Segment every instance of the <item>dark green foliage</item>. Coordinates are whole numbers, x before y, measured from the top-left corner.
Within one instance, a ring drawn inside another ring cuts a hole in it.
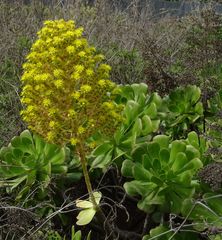
[[[159,128],[160,121],[158,112],[162,104],[162,100],[160,96],[156,93],[148,94],[148,89],[147,84],[136,84],[121,86],[119,89],[119,93],[116,100],[117,102],[125,104],[125,107],[123,113],[125,120],[120,127],[114,134],[113,138],[109,139],[104,142],[104,139],[96,140],[102,143],[92,152],[92,159],[91,168],[104,168],[114,161],[121,164],[122,160],[124,156],[130,156],[131,149],[133,149],[137,142],[141,142],[146,141],[150,139],[153,133],[157,132]]]
[[[172,135],[175,138],[179,138],[184,135],[191,130],[201,131],[203,127],[203,106],[201,100],[201,92],[199,88],[195,86],[189,85],[185,87],[180,87],[171,92],[169,96],[165,97],[164,101],[167,111],[166,117],[164,123],[167,133]]]
[[[65,175],[68,169],[67,162],[65,162],[66,153],[64,148],[60,148],[54,145],[44,142],[40,137],[36,135],[32,135],[27,129],[21,133],[21,135],[12,139],[10,144],[6,147],[1,148],[0,153],[0,166],[1,180],[0,187],[6,187],[10,191],[16,190],[17,188],[20,189],[17,193],[16,201],[20,200],[27,196],[32,188],[39,188],[36,192],[36,197],[42,199],[48,195],[46,190],[52,178],[56,175]],[[77,180],[81,175],[77,172],[76,176]]]
[[[184,231],[175,232],[175,230],[177,231],[177,229],[170,229],[168,226],[161,225],[151,230],[149,235],[145,236],[142,240],[163,240],[170,240],[168,239],[175,240],[188,240],[186,239],[193,240],[197,240],[198,238],[198,234],[194,232],[189,232],[189,229],[186,233],[186,228],[183,228]]]
[[[54,173],[53,168],[51,169],[51,165],[58,169],[58,172],[64,173],[67,171],[66,166],[63,166],[65,158],[65,154],[64,149],[60,149],[55,146],[44,143],[40,138],[36,136],[32,136],[29,131],[23,131],[19,137],[14,137],[8,147],[3,147],[0,152],[1,166],[0,171],[3,179],[0,185],[10,187],[11,192],[15,188],[22,184],[23,186],[22,190],[18,194],[17,199],[20,199],[24,197],[23,195],[28,193],[32,185],[36,182],[42,182],[42,186],[40,186],[41,191],[44,192],[45,186],[46,188],[50,181],[51,172]]]
[[[198,231],[203,231],[211,226],[213,226],[216,228],[220,228],[222,225],[221,218],[222,214],[222,210],[221,203],[222,199],[221,195],[219,195],[209,192],[211,193],[205,193],[201,201],[196,200],[196,201],[191,200],[193,199],[187,199],[184,203],[182,209],[182,214],[190,220],[193,220],[196,224],[192,227]]]
[[[133,196],[141,194],[142,198],[138,203],[138,207],[146,212],[150,212],[154,210],[153,206],[157,205],[164,210],[179,214],[184,200],[185,199],[193,196],[196,187],[198,186],[194,176],[197,170],[203,166],[200,157],[198,142],[194,140],[196,144],[192,145],[189,141],[177,140],[170,142],[168,137],[164,135],[157,135],[151,142],[138,145],[132,152],[132,157],[133,161],[129,160],[124,160],[122,167],[122,175],[128,177],[136,179],[123,185],[128,194]],[[196,136],[191,136],[196,133],[192,132],[191,133],[190,138],[196,138]]]

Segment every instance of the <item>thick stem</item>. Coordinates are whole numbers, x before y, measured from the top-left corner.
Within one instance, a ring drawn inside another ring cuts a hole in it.
[[[82,145],[82,143],[80,143],[79,146],[79,151],[80,159],[82,167],[84,177],[88,193],[89,193],[89,196],[94,206],[94,208],[98,209],[98,205],[95,200],[95,197],[94,197],[91,183],[88,172],[87,167],[87,163],[85,155],[84,149]]]
[[[84,177],[88,193],[89,193],[89,196],[93,204],[93,205],[97,212],[98,213],[99,221],[104,225],[105,229],[105,230],[109,236],[109,239],[116,239],[115,236],[114,232],[111,227],[104,214],[102,210],[98,204],[96,202],[95,197],[94,197],[91,183],[87,168],[87,163],[84,148],[82,143],[81,142],[78,146],[79,156],[80,154],[80,159],[82,167]]]

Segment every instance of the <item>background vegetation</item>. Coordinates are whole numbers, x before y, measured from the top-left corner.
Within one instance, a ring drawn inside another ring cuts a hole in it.
[[[36,32],[42,26],[42,22],[47,19],[74,19],[79,26],[84,26],[87,39],[98,49],[106,55],[107,63],[112,66],[112,80],[119,83],[147,82],[151,90],[167,92],[176,86],[190,83],[200,85],[206,84],[210,80],[202,81],[198,75],[205,65],[214,65],[215,61],[220,62],[221,51],[220,30],[220,17],[209,6],[200,11],[194,9],[191,15],[180,18],[166,16],[162,18],[152,14],[152,10],[148,3],[144,9],[136,1],[132,1],[125,9],[121,9],[115,1],[96,1],[92,6],[80,1],[65,1],[65,5],[56,0],[47,5],[42,1],[32,1],[27,5],[22,0],[16,1],[1,1],[0,15],[1,19],[1,53],[0,57],[1,85],[1,111],[0,128],[1,135],[0,146],[7,142],[24,128],[19,116],[20,105],[19,100],[19,79],[21,75],[21,66],[32,42],[36,39]],[[218,81],[210,81],[210,86],[217,90]],[[220,71],[220,66],[215,66],[212,71]],[[207,75],[216,76],[212,72]]]

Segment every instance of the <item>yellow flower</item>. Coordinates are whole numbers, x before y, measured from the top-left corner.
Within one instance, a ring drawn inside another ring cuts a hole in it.
[[[82,65],[76,65],[75,68],[76,72],[81,73],[83,72],[84,68],[84,66]]]
[[[55,69],[53,72],[54,77],[59,78],[63,76],[64,72],[63,70],[59,69]]]
[[[78,72],[74,72],[71,76],[72,79],[77,80],[80,78],[80,74]]]
[[[21,117],[22,116],[25,114],[25,110],[21,110],[20,113]]]
[[[34,79],[36,82],[40,82],[41,80],[41,74],[37,75],[34,77]]]
[[[91,52],[96,52],[96,48],[94,47],[90,47],[86,50],[89,50],[87,52],[93,53]]]
[[[31,53],[26,57],[27,59],[32,61],[33,59],[34,61],[36,57],[37,59],[37,53],[33,51],[32,53]]]
[[[78,53],[78,56],[83,57],[87,54],[83,51],[82,51]]]
[[[99,67],[100,70],[109,71],[111,70],[111,66],[110,66],[106,64],[101,64]]]
[[[75,34],[73,31],[67,31],[64,35],[65,38],[71,38],[76,35]]]
[[[56,124],[55,121],[50,121],[49,124],[50,128],[54,128]]]
[[[49,20],[46,20],[44,23],[45,26],[52,26],[53,24],[53,22]]]
[[[54,82],[54,83],[56,87],[57,88],[61,88],[63,85],[63,80],[59,79]]]
[[[103,104],[106,108],[110,110],[114,109],[114,103],[112,102],[104,102],[104,104]]]
[[[27,108],[26,112],[29,113],[30,113],[36,108],[32,105],[29,105]]]
[[[92,68],[91,70],[90,68],[86,70],[86,75],[91,76],[95,73],[94,72]]]
[[[65,26],[66,25],[62,22],[59,22],[57,25],[58,28],[63,29]]]
[[[37,82],[42,82],[47,81],[50,77],[50,75],[46,73],[42,73],[44,74],[39,74],[34,77],[34,80]]]
[[[43,64],[39,62],[37,63],[36,64],[36,68],[40,68],[44,65]]]
[[[57,112],[55,108],[50,108],[49,111],[49,115],[50,117],[55,115],[56,111]]]
[[[34,88],[29,84],[28,84],[23,87],[23,91],[30,91]]]
[[[31,69],[32,69],[33,65],[33,64],[28,63],[24,63],[22,66],[22,67],[28,69],[26,70]]]
[[[92,149],[96,147],[97,143],[94,141],[89,143],[89,147]]]
[[[51,44],[53,41],[51,38],[47,38],[46,41],[45,41],[47,45],[50,45],[51,46]],[[53,49],[52,49],[53,47],[51,49],[49,49],[49,54],[51,55],[51,54],[53,54],[54,51],[53,51]],[[50,50],[51,50],[51,51]]]
[[[49,49],[49,53],[50,55],[54,55],[56,53],[56,49],[54,47],[50,47]]]
[[[87,93],[91,91],[92,89],[92,87],[88,85],[83,85],[82,87],[81,85],[80,91],[84,93]]]
[[[43,105],[46,107],[50,105],[51,103],[50,99],[44,99],[43,101]]]
[[[45,87],[43,87],[45,86],[41,84],[37,84],[34,88],[35,91],[43,91]]]
[[[78,39],[77,38],[74,42],[74,45],[77,47],[81,47],[82,45],[82,41]]]
[[[84,133],[86,129],[84,127],[80,126],[77,131],[78,134],[83,134]]]
[[[27,104],[31,103],[32,100],[29,98],[22,98],[21,101],[23,104]]]
[[[81,27],[77,29],[74,31],[74,33],[76,37],[80,37],[81,36],[83,32],[83,28]]]
[[[90,127],[94,127],[95,125],[95,120],[91,119],[90,118],[88,124]]]
[[[47,97],[53,94],[52,90],[47,90],[45,93],[45,94]]]
[[[47,73],[44,73],[41,75],[42,81],[45,81],[49,79],[50,77],[51,76]]]
[[[78,139],[76,138],[71,138],[70,141],[71,145],[75,145],[74,146],[78,143]]]
[[[80,98],[80,92],[74,92],[72,95],[73,98],[77,100]]]
[[[107,85],[111,88],[113,89],[115,87],[115,83],[111,82],[113,81],[107,80],[106,81]]]
[[[81,107],[85,107],[88,103],[88,102],[85,98],[81,98],[79,101],[79,103]]]
[[[56,46],[60,44],[61,42],[61,38],[57,36],[56,35],[53,39],[53,44]]]
[[[105,87],[106,85],[106,81],[104,80],[99,80],[98,83],[101,87]]]
[[[47,133],[47,137],[46,137],[49,142],[52,142],[54,139],[54,133],[51,131]]]
[[[73,109],[69,109],[68,112],[68,116],[71,117],[75,116],[76,114],[76,113]]]
[[[68,46],[66,49],[66,51],[70,54],[71,54],[75,53],[75,47],[73,46]]]
[[[99,54],[95,56],[95,60],[97,61],[101,61],[104,60],[105,57],[103,56],[105,55]]]

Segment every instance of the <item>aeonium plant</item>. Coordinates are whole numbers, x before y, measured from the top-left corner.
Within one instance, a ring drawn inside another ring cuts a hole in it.
[[[26,63],[23,65],[24,73],[21,79],[23,85],[21,95],[21,101],[24,105],[24,109],[21,112],[22,118],[28,125],[29,129],[43,137],[48,142],[63,146],[68,143],[75,146],[75,150],[80,156],[83,172],[89,195],[94,207],[101,212],[93,193],[87,168],[86,153],[88,147],[87,142],[88,138],[98,131],[103,134],[112,134],[123,119],[121,114],[122,106],[115,103],[112,97],[112,92],[116,86],[109,78],[110,66],[102,63],[104,56],[96,53],[95,48],[90,46],[85,38],[82,38],[83,28],[76,28],[74,21],[57,20],[53,21],[45,21],[43,27],[38,33],[38,38],[31,48],[31,52],[28,54]]]
[[[59,174],[59,175],[66,174],[67,170],[67,164],[65,160],[65,148],[60,148],[55,145],[47,143],[40,138],[40,137],[36,135],[32,135],[28,130],[24,130],[20,135],[13,138],[8,146],[0,149],[0,175],[4,179],[0,181],[0,187],[6,187],[9,193],[10,192],[17,189],[16,200],[24,200],[30,192],[31,188],[37,188],[33,193],[35,198],[42,200],[47,194],[48,187],[52,178]],[[77,172],[72,172],[72,177],[76,177],[78,178],[82,175]]]

